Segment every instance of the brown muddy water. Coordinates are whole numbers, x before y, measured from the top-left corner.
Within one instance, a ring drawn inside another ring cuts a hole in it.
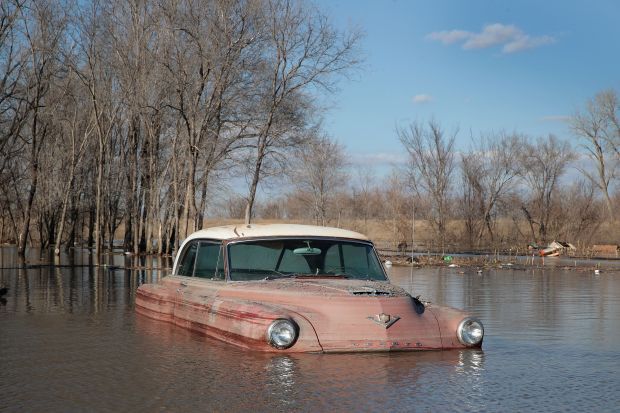
[[[34,265],[39,257],[31,257],[26,269],[17,265],[13,249],[0,248],[0,283],[10,288],[0,307],[0,411],[331,411],[467,412],[472,411],[605,411],[620,411],[620,271],[577,271],[558,268],[522,270],[504,269],[461,272],[451,268],[390,268],[391,281],[432,302],[468,309],[485,323],[486,333],[483,350],[380,354],[287,355],[251,353],[167,324],[136,316],[133,308],[135,291],[140,283],[157,281],[167,270],[133,269],[137,264],[165,269],[165,264],[155,261],[136,263],[124,256],[108,256],[111,267],[89,267],[89,254],[78,254],[71,260],[65,256],[60,267]]]

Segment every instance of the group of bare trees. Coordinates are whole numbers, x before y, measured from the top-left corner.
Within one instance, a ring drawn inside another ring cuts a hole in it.
[[[510,134],[503,132],[471,138],[471,148],[460,153],[460,159],[456,159],[453,134],[447,135],[435,121],[426,124],[416,123],[397,131],[402,143],[408,151],[410,162],[406,169],[409,176],[408,183],[413,188],[418,199],[426,198],[428,205],[422,215],[429,221],[439,245],[456,240],[470,247],[495,245],[505,242],[527,241],[542,244],[554,239],[568,239],[589,242],[603,222],[614,224],[613,202],[610,193],[605,191],[613,181],[607,180],[605,186],[588,172],[594,166],[586,161],[579,175],[576,169],[569,175],[569,168],[576,168],[579,154],[569,142],[552,135],[535,139],[514,133]],[[608,214],[601,213],[601,198],[602,194],[608,208]],[[582,115],[578,113],[573,118],[573,125],[583,124]],[[447,221],[454,224],[453,230],[447,234]],[[607,157],[618,159],[617,154],[607,152]],[[599,195],[594,190],[595,186],[602,191]]]
[[[534,243],[544,243],[554,239],[569,239],[576,241],[618,242],[617,230],[618,188],[618,168],[620,164],[620,103],[614,90],[606,90],[598,94],[570,118],[569,123],[572,134],[568,139],[560,139],[555,136],[533,139],[516,133],[508,134],[503,132],[472,138],[469,150],[461,152],[458,160],[454,146],[454,134],[446,134],[437,122],[415,123],[396,131],[409,156],[409,164],[405,170],[408,177],[408,185],[413,189],[419,204],[427,206],[422,211],[440,245],[445,244],[447,235],[470,247],[488,246],[507,241],[528,241]],[[455,228],[447,234],[446,222],[453,222]]]
[[[111,246],[119,228],[128,251],[163,252],[202,224],[209,204],[212,186],[224,174],[246,174],[248,184],[245,213],[247,223],[252,219],[258,185],[264,178],[288,165],[289,153],[317,140],[317,93],[332,92],[340,75],[347,75],[357,64],[358,33],[336,31],[322,12],[305,2],[293,0],[124,0],[98,1],[6,0],[0,8],[0,239],[17,242],[20,255],[29,244],[69,246],[82,237],[99,252]],[[325,200],[319,200],[318,213],[325,208]]]
[[[290,194],[279,200],[277,208],[264,211],[263,217],[314,220],[319,223],[339,224],[343,221],[361,231],[370,231],[368,220],[375,220],[392,229],[376,233],[402,242],[412,238],[412,220],[423,222],[424,231],[417,238],[440,248],[450,245],[470,248],[509,247],[529,243],[542,245],[556,238],[582,244],[596,242],[619,242],[616,211],[620,201],[617,175],[620,157],[619,103],[614,91],[603,91],[570,119],[573,136],[563,140],[553,135],[535,138],[516,133],[500,132],[471,137],[467,150],[457,150],[455,146],[456,131],[447,133],[438,121],[416,122],[397,128],[396,133],[406,152],[408,161],[404,167],[395,167],[392,174],[380,180],[372,179],[372,173],[364,166],[347,174],[341,169],[344,162],[341,150],[324,143],[321,147],[329,149],[311,148],[312,155],[301,154],[299,165],[303,172]],[[323,183],[329,183],[330,209],[321,208],[326,198]],[[347,186],[341,183],[349,177]]]
[[[570,127],[581,150],[554,136],[535,139],[515,133],[493,133],[473,138],[467,151],[454,148],[458,130],[447,132],[438,121],[412,123],[396,131],[408,157],[408,164],[379,179],[369,167],[348,168],[346,149],[321,132],[319,96],[333,91],[339,79],[358,67],[359,32],[337,31],[321,11],[301,0],[73,0],[7,0],[0,2],[0,241],[15,242],[21,255],[28,245],[54,246],[56,251],[82,241],[100,252],[112,246],[116,237],[124,236],[123,245],[128,251],[158,253],[172,250],[178,241],[202,225],[208,214],[252,221],[253,217],[296,220],[331,225],[345,225],[369,232],[372,220],[390,224],[393,239],[408,239],[414,217],[425,223],[426,235],[440,245],[456,241],[474,247],[513,241],[546,242],[553,238],[590,240],[604,224],[616,228],[620,158],[620,104],[614,90],[602,91],[571,117]],[[215,211],[214,191],[221,189],[225,177],[245,178],[248,187],[236,191],[224,208]],[[281,187],[277,197],[257,197],[260,185],[274,176]]]

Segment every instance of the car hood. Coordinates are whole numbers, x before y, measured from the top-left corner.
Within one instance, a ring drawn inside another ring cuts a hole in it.
[[[437,319],[433,313],[425,310],[424,306],[400,287],[385,282],[339,279],[310,279],[296,278],[249,282],[229,283],[229,287],[219,291],[217,296],[248,300],[275,305],[290,312],[292,319],[301,317],[310,322],[324,351],[354,351],[441,348],[441,335]]]
[[[264,295],[285,296],[291,294],[298,296],[345,297],[357,296],[362,297],[397,297],[410,296],[405,290],[388,282],[384,281],[340,279],[332,279],[324,277],[300,278],[286,278],[270,280],[241,282],[232,282],[228,283],[227,288],[223,288],[220,292],[229,291],[238,291],[246,293],[251,292],[260,295]]]

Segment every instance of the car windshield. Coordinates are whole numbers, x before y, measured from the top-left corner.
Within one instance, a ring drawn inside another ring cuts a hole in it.
[[[283,239],[236,242],[229,244],[228,249],[230,279],[234,281],[272,279],[285,277],[306,276],[345,278],[369,280],[387,280],[376,254],[371,244],[359,242],[329,239],[323,239],[301,238],[302,239]]]

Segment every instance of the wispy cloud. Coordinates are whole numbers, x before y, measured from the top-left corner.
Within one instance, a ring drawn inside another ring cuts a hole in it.
[[[435,32],[431,33],[426,36],[429,39],[442,42],[443,44],[447,45],[459,42],[467,39],[471,36],[471,32],[460,30],[453,30],[449,31],[445,31]]]
[[[532,36],[525,33],[515,25],[506,25],[499,23],[485,25],[481,32],[472,32],[461,30],[439,31],[428,34],[426,38],[434,41],[438,41],[446,45],[460,43],[464,50],[482,49],[497,46],[502,46],[502,52],[507,54],[521,51],[555,43],[556,39],[554,37],[546,35],[542,36]]]
[[[571,118],[570,116],[564,115],[547,115],[549,116],[544,116],[539,119],[542,122],[568,122]]]
[[[428,103],[433,101],[433,97],[431,95],[427,94],[420,94],[413,96],[413,98],[412,99],[415,104],[421,104]]]
[[[369,154],[367,153],[357,153],[351,154],[351,160],[354,165],[362,165],[374,167],[383,166],[388,166],[401,165],[406,164],[408,159],[407,156],[401,153],[394,153],[380,152],[378,153]]]

